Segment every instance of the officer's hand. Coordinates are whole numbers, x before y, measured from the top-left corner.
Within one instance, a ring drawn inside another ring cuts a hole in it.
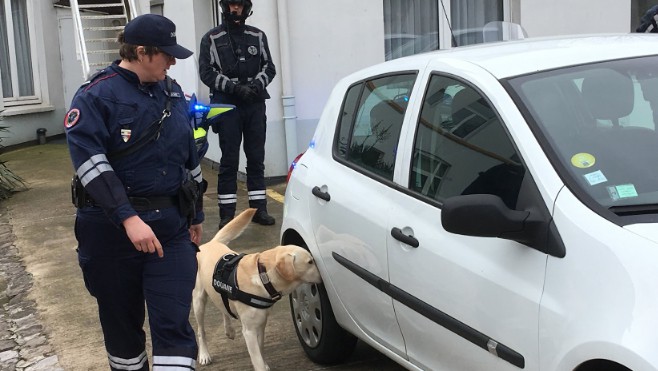
[[[264,89],[263,88],[260,82],[252,82],[249,86],[250,89],[253,90],[257,97],[260,96],[260,95]]]
[[[202,224],[198,224],[194,225],[191,225],[189,229],[190,234],[192,242],[193,242],[197,245],[200,245],[201,241],[202,233],[203,231]]]
[[[251,89],[248,86],[244,85],[236,85],[234,89],[234,94],[243,101],[249,103],[253,102],[257,97],[257,94]]]
[[[141,251],[145,253],[152,253],[157,252],[158,256],[163,257],[163,251],[162,246],[152,230],[147,224],[142,221],[142,219],[135,215],[128,218],[122,222],[128,237],[138,251]]]

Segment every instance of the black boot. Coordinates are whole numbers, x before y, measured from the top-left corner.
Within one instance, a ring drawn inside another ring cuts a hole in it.
[[[220,230],[230,222],[235,217],[231,216],[226,217],[222,218],[221,218],[219,223],[218,230]]]
[[[275,218],[269,215],[266,210],[258,210],[254,215],[252,219],[252,221],[258,224],[265,225],[271,225],[275,224]]]

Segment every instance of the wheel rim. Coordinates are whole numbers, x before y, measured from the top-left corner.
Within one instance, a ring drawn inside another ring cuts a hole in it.
[[[291,293],[291,307],[293,312],[294,320],[297,332],[300,337],[308,347],[313,348],[318,347],[322,332],[322,318],[321,301],[317,285],[313,284],[303,284]]]

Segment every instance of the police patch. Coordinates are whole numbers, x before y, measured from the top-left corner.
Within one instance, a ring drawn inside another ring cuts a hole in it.
[[[64,121],[64,124],[66,128],[70,128],[74,126],[78,121],[80,117],[80,111],[77,109],[71,109],[67,114]]]
[[[131,135],[131,130],[129,129],[121,129],[121,135],[124,142],[126,142],[130,139]]]
[[[258,50],[257,49],[255,46],[249,46],[247,51],[249,51],[247,52],[253,56],[257,55]]]

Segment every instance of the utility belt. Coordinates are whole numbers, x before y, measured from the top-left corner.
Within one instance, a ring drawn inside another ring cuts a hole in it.
[[[132,206],[135,211],[144,211],[174,207],[178,207],[182,210],[185,210],[181,206],[182,197],[176,196],[153,196],[151,197],[128,197],[129,200]],[[85,190],[78,176],[74,176],[71,184],[72,202],[76,208],[100,206],[93,199]],[[185,203],[189,203],[188,199]]]

